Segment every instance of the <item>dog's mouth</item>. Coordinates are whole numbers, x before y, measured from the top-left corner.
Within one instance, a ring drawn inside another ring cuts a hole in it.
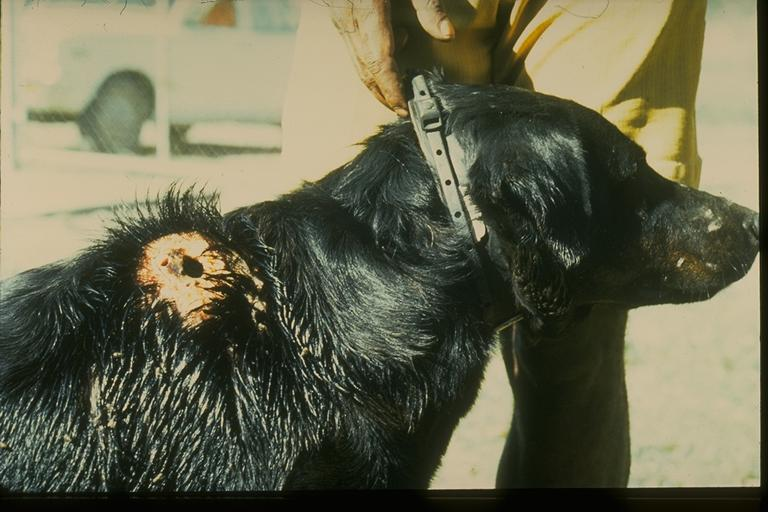
[[[659,294],[668,296],[668,302],[679,303],[707,300],[731,284],[745,276],[750,269],[755,258],[757,251],[755,250],[750,257],[733,258],[727,261],[716,263],[688,256],[680,256],[675,262],[676,272],[668,272],[663,275],[659,288]]]
[[[577,295],[579,303],[602,303],[619,304],[630,308],[662,304],[679,304],[707,300],[748,273],[752,266],[759,250],[759,220],[756,212],[710,196],[706,201],[697,201],[686,208],[671,202],[647,218],[638,237],[628,238],[626,243],[613,247],[599,264],[588,267],[580,273]]]
[[[729,203],[727,210],[721,209],[719,215],[708,207],[703,208],[699,218],[694,218],[680,237],[669,240],[669,245],[662,250],[653,250],[658,273],[643,286],[647,301],[655,295],[654,303],[665,302],[677,303],[707,300],[726,287],[745,276],[752,266],[759,249],[759,218],[757,213]]]

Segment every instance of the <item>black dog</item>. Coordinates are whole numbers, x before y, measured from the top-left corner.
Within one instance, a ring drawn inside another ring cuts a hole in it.
[[[475,253],[453,229],[408,120],[384,127],[353,162],[282,198],[220,216],[212,201],[190,193],[174,193],[131,219],[120,219],[104,241],[72,260],[25,272],[3,285],[0,346],[0,486],[8,491],[159,490],[204,491],[315,488],[426,488],[456,424],[473,403],[495,337],[477,302]],[[433,79],[431,86],[466,154],[472,196],[494,236],[500,282],[513,292],[529,330],[550,334],[575,321],[593,304],[609,302],[627,307],[703,300],[746,274],[759,248],[755,212],[663,179],[648,168],[642,150],[596,113],[570,102],[514,88],[449,85]]]

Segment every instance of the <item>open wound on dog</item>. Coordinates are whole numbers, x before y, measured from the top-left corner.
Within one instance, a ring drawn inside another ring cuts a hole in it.
[[[244,260],[234,253],[216,248],[208,239],[196,232],[169,234],[148,244],[139,263],[137,278],[139,284],[150,289],[150,299],[164,301],[181,317],[186,327],[195,327],[210,318],[210,306],[217,301],[224,299],[222,287],[228,276],[239,274],[253,280],[257,294],[263,289],[263,282],[252,274]],[[264,313],[266,306],[257,296],[249,294],[247,298],[252,305],[255,314]]]

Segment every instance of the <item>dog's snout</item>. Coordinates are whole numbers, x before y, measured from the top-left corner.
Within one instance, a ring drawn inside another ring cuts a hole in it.
[[[756,212],[752,212],[743,222],[743,226],[749,233],[753,235],[755,239],[759,239],[759,214]]]

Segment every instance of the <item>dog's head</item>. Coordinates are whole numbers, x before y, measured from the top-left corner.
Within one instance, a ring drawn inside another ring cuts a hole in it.
[[[647,164],[644,151],[598,114],[572,102],[511,87],[470,88],[436,83],[435,88],[448,115],[448,125],[465,147],[473,197],[496,236],[492,250],[501,255],[507,276],[521,305],[542,322],[562,317],[579,305],[614,303],[629,307],[667,303],[681,303],[706,299],[746,274],[756,256],[759,243],[757,213],[725,200],[678,184],[661,177]]]

